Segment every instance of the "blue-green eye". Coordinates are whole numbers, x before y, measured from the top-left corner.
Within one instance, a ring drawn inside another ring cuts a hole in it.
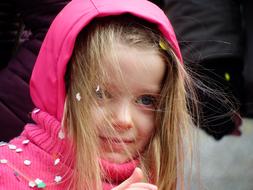
[[[157,98],[155,96],[149,95],[143,95],[139,97],[138,97],[136,101],[136,103],[140,104],[147,107],[155,107],[157,104]]]

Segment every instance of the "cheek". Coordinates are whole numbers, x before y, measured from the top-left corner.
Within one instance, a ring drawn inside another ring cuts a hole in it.
[[[99,128],[101,128],[104,122],[104,114],[103,109],[99,108],[95,108],[91,110],[92,120],[93,121],[92,125],[95,127],[93,128],[99,130]]]
[[[146,116],[146,114],[141,117],[139,117],[138,125],[138,129],[139,137],[143,139],[143,141],[149,141],[150,138],[153,134],[155,130],[154,114],[147,114]]]

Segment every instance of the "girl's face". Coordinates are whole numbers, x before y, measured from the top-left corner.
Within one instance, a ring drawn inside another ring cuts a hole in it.
[[[117,48],[117,53],[119,64],[119,68],[121,72],[120,76],[113,71],[113,68],[109,61],[104,60],[106,70],[110,77],[105,86],[98,86],[94,89],[97,100],[99,106],[94,109],[93,115],[95,120],[95,124],[98,131],[101,158],[114,163],[124,163],[130,159],[129,155],[134,158],[141,152],[144,150],[154,132],[155,126],[155,115],[156,103],[158,102],[161,85],[165,72],[165,64],[159,55],[155,52],[151,50],[141,50],[121,45]],[[104,118],[109,118],[110,126]]]

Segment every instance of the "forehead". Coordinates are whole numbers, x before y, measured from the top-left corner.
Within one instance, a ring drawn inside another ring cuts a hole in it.
[[[118,45],[114,53],[114,58],[105,60],[105,68],[109,75],[108,82],[117,86],[118,86],[118,83],[124,84],[129,87],[147,88],[156,89],[160,89],[160,86],[165,73],[166,66],[163,60],[158,52],[154,50],[150,49],[145,49],[135,48],[124,45]]]

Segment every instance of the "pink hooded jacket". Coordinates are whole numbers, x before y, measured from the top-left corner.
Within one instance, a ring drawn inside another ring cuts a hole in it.
[[[155,5],[145,0],[73,0],[60,12],[53,22],[44,40],[33,71],[30,83],[30,90],[32,99],[37,108],[32,113],[32,117],[36,124],[27,124],[21,135],[8,143],[0,142],[0,190],[21,190],[42,188],[53,190],[59,190],[66,189],[73,165],[72,161],[74,157],[69,155],[70,144],[61,128],[61,122],[63,114],[64,104],[66,94],[65,89],[64,77],[66,70],[66,66],[71,56],[77,34],[95,17],[103,17],[111,15],[118,15],[128,13],[157,25],[163,34],[174,49],[178,57],[182,61],[181,55],[173,29],[169,21],[163,11]],[[131,174],[133,170],[129,165],[123,165],[117,168],[125,174],[122,174],[122,180]],[[105,185],[103,189],[110,189],[111,187]]]

